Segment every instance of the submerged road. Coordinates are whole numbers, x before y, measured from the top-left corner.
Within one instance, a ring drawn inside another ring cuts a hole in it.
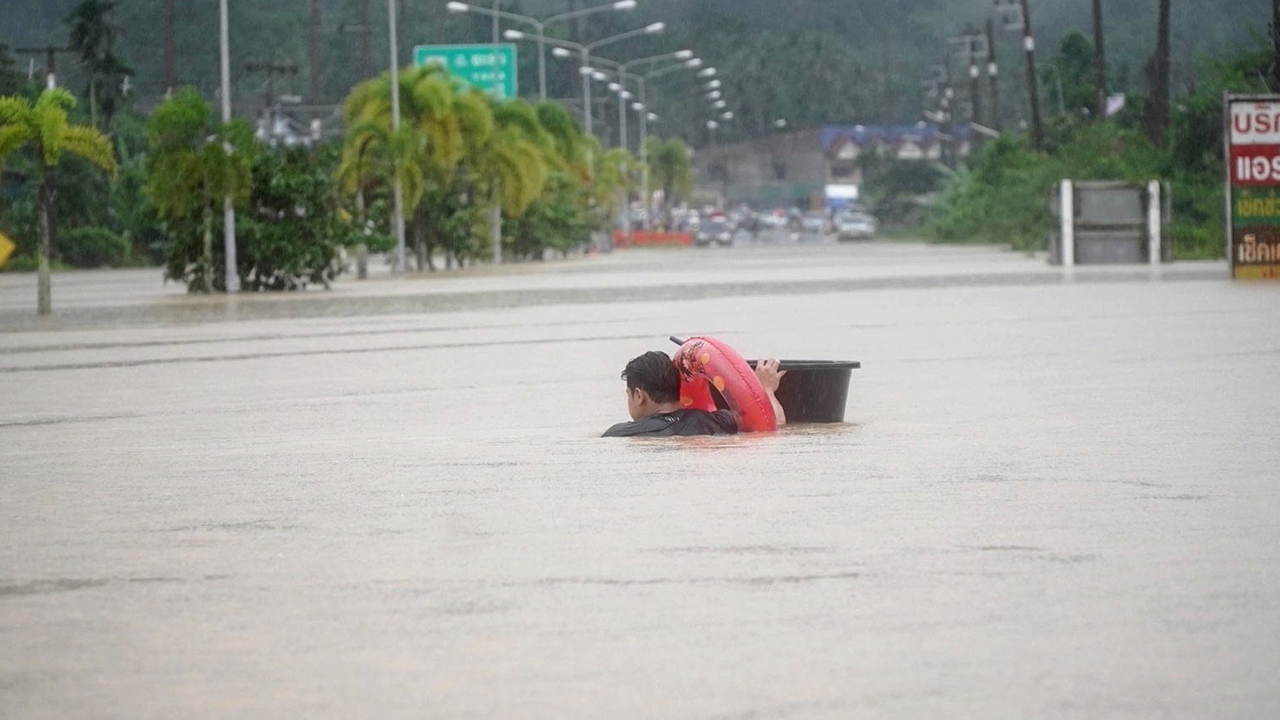
[[[1222,264],[1064,270],[999,250],[871,243],[642,251],[433,277],[339,282],[332,291],[281,297],[189,298],[153,270],[57,274],[52,319],[35,319],[33,278],[0,274],[0,718],[1127,718],[1280,718],[1280,293],[1274,285],[1229,283]],[[599,433],[626,413],[619,372],[629,357],[695,332],[719,335],[748,355],[858,360],[844,425],[792,427],[776,435],[656,441],[598,440]]]

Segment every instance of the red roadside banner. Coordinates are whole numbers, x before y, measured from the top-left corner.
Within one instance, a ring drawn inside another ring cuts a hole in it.
[[[1227,250],[1234,279],[1280,279],[1280,96],[1228,95],[1224,96],[1224,146],[1227,211]]]

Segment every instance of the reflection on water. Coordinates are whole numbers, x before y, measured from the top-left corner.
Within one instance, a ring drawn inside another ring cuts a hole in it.
[[[227,302],[178,300],[78,307],[36,333],[1,310],[0,416],[0,706],[7,717],[534,717],[1277,717],[1280,701],[1272,670],[1280,661],[1280,494],[1276,490],[1280,345],[1280,293],[1254,286],[1128,278],[1068,283],[1020,257],[991,251],[797,246],[795,254],[738,247],[703,256],[639,254],[610,266],[476,278],[485,291]],[[628,358],[694,332],[719,335],[747,355],[859,359],[842,425],[788,425],[778,433],[679,439],[599,439],[599,433],[626,414],[618,372]],[[705,283],[661,282],[690,263],[707,276]]]

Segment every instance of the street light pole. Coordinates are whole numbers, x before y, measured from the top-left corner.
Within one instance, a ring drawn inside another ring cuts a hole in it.
[[[533,36],[521,31],[509,30],[504,33],[505,38],[516,40],[531,39],[558,47],[575,50],[580,54],[581,60],[580,74],[583,78],[584,127],[588,135],[594,135],[594,128],[591,95],[591,83],[593,71],[591,67],[591,51],[602,46],[642,35],[659,33],[665,30],[666,25],[662,22],[655,22],[647,26],[596,41],[585,45],[543,35]],[[615,4],[611,7],[620,7],[624,1]]]
[[[393,133],[399,129],[401,120],[400,107],[396,5],[397,0],[388,0],[391,98],[392,108],[392,127]],[[393,223],[396,240],[395,272],[404,273],[406,269],[405,229],[402,186],[399,172],[393,167]]]
[[[590,63],[590,48],[582,45],[581,52],[581,65],[580,72],[583,82],[584,116],[584,127],[588,136],[594,136],[591,89],[592,75]]]
[[[1024,47],[1026,54],[1029,99],[1032,119],[1032,135],[1033,147],[1037,150],[1041,149],[1043,142],[1043,134],[1038,93],[1038,81],[1035,64],[1035,43],[1029,11],[1028,0],[1020,0],[1023,19],[1023,25]]]
[[[224,231],[224,254],[225,258],[224,277],[225,290],[228,294],[240,292],[240,286],[236,250],[235,227],[235,213],[230,193],[223,197]],[[220,62],[222,119],[224,124],[231,121],[229,41],[228,16],[228,0],[220,0]],[[230,146],[224,146],[224,151],[231,152]]]
[[[546,67],[545,51],[546,47],[546,26],[564,20],[582,17],[600,12],[612,10],[630,10],[636,6],[636,0],[616,0],[605,5],[559,14],[542,20],[532,17],[508,12],[501,10],[499,2],[495,0],[494,7],[490,9],[455,0],[446,4],[447,11],[457,13],[474,12],[492,16],[494,21],[494,44],[500,41],[498,22],[500,18],[528,24],[536,29],[538,46],[539,82],[539,102],[545,102],[547,98]]]
[[[991,127],[998,132],[1002,129],[1002,123],[998,85],[999,69],[995,53],[994,34],[994,22],[989,17],[986,24],[986,33],[988,45],[987,68],[990,84],[992,106]]]

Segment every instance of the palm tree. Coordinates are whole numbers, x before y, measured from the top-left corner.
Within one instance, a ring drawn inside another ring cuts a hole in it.
[[[664,222],[670,226],[670,209],[676,196],[688,196],[692,185],[692,168],[687,147],[683,142],[675,138],[665,141],[652,137],[649,138],[648,159],[651,169],[651,175],[654,181],[663,191],[663,206]],[[649,203],[646,197],[646,208]]]
[[[336,175],[339,190],[355,198],[357,227],[364,228],[367,221],[367,191],[376,178],[399,177],[405,204],[412,209],[421,201],[426,189],[425,165],[427,166],[424,137],[412,126],[403,126],[395,132],[375,121],[361,120],[347,132],[341,160]],[[357,247],[358,261],[358,276],[363,279],[367,274],[367,247],[363,243]]]
[[[593,172],[593,159],[599,155],[599,144],[585,135],[577,121],[567,109],[559,103],[546,102],[537,105],[535,109],[538,120],[550,138],[555,148],[559,169],[574,175],[584,184],[591,182]]]
[[[0,97],[0,160],[30,144],[41,165],[38,208],[39,244],[38,259],[38,314],[47,315],[52,312],[50,266],[53,216],[58,194],[56,170],[65,154],[80,155],[110,174],[115,172],[116,164],[111,141],[96,128],[68,123],[67,113],[75,104],[75,98],[65,90],[56,88],[43,91],[34,103],[24,98],[14,97]]]
[[[388,167],[401,176],[402,190],[408,175],[421,177],[420,191],[405,197],[405,205],[419,260],[419,269],[430,266],[429,252],[424,239],[427,218],[422,202],[429,187],[446,188],[455,184],[456,171],[473,138],[487,134],[492,126],[492,117],[483,95],[461,91],[461,86],[438,66],[406,69],[400,76],[402,131],[394,143],[401,149],[392,153]],[[392,140],[390,78],[385,74],[356,86],[345,100],[343,114],[349,131],[344,156],[351,166],[361,157],[360,145],[365,145],[365,153],[378,152]]]
[[[598,206],[605,208],[609,215],[614,216],[625,209],[625,199],[635,188],[634,178],[639,166],[638,160],[627,151],[621,148],[613,148],[603,154],[598,161],[593,186],[593,196]]]
[[[467,138],[468,150],[464,161],[470,173],[473,185],[489,207],[489,232],[495,265],[502,261],[502,216],[504,212],[511,217],[518,217],[540,196],[554,163],[555,148],[551,137],[539,121],[537,113],[526,101],[518,100],[491,101],[492,125],[487,132],[470,133]]]
[[[195,91],[188,87],[158,107],[146,124],[149,149],[147,191],[161,216],[176,220],[199,217],[203,241],[198,260],[192,267],[186,254],[170,258],[169,275],[175,279],[191,279],[191,289],[213,292],[217,266],[213,263],[213,235],[215,210],[221,207],[224,197],[231,196],[235,204],[242,205],[249,199],[253,156],[257,148],[252,129],[245,122],[218,123],[209,104]]]
[[[109,128],[121,93],[120,84],[123,78],[133,74],[133,70],[115,54],[114,46],[121,29],[109,18],[118,4],[115,0],[82,0],[64,20],[70,29],[69,46],[80,54],[80,63],[90,77],[87,92],[90,108],[91,124],[98,126],[99,108],[102,112],[103,122],[100,127]]]

